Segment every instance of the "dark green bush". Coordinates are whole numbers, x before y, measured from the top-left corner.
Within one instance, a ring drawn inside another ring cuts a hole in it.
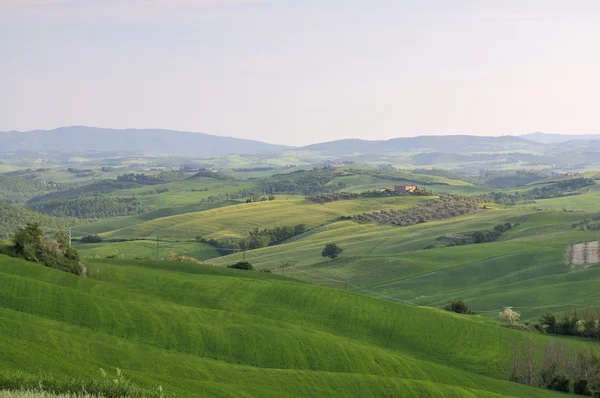
[[[468,304],[462,300],[453,300],[450,304],[444,307],[444,311],[445,310],[453,312],[460,314],[464,314],[473,315],[477,313],[472,311],[469,308]]]
[[[592,394],[588,386],[588,380],[582,379],[578,379],[580,380],[575,381],[573,385],[573,391],[575,394],[587,396],[591,396]]]
[[[68,246],[68,235],[63,232],[59,232],[55,233],[54,240],[45,237],[38,224],[34,223],[30,223],[18,230],[13,237],[13,244],[2,249],[3,254],[5,254],[20,258],[33,262],[41,263],[49,267],[68,272],[78,275],[82,275],[82,268],[79,261],[79,256],[76,250]]]
[[[230,268],[244,270],[254,270],[254,267],[248,262],[246,262],[242,261],[228,266],[227,268]]]
[[[96,235],[89,235],[82,238],[81,238],[80,242],[83,243],[100,243],[102,242],[102,238],[100,236]]]
[[[570,390],[570,382],[569,378],[564,375],[560,374],[554,377],[548,387],[548,389],[561,392],[569,392]]]

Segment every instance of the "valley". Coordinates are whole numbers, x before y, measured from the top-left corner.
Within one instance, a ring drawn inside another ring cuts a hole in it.
[[[536,361],[545,361],[544,351],[555,344],[563,345],[570,358],[596,348],[596,337],[563,337],[545,327],[545,316],[578,313],[585,319],[600,305],[596,286],[600,278],[597,256],[599,184],[590,170],[495,168],[466,172],[469,163],[446,168],[401,168],[394,164],[341,162],[337,156],[302,166],[286,166],[286,149],[267,163],[259,157],[241,167],[238,155],[219,158],[218,162],[237,162],[236,167],[194,168],[176,164],[168,170],[140,164],[133,173],[123,167],[132,157],[122,157],[123,166],[99,158],[66,168],[58,156],[55,166],[44,168],[25,167],[5,173],[0,198],[5,198],[1,222],[5,248],[0,256],[1,326],[0,389],[41,385],[51,393],[80,393],[80,386],[110,397],[106,384],[115,372],[122,372],[119,396],[240,396],[240,390],[247,396],[390,396],[401,390],[411,396],[507,396],[530,397],[554,395],[540,378],[528,383],[510,373],[522,364],[508,347],[535,345]],[[26,222],[38,222],[48,237],[65,230],[85,269],[80,276],[12,257],[11,241]],[[457,314],[442,309],[456,299],[467,303],[474,315]],[[514,325],[498,321],[498,314],[509,307],[521,316]],[[325,257],[323,247],[334,242],[341,250],[333,258]],[[229,268],[236,263],[249,263],[254,272]],[[568,333],[584,335],[584,320]]]

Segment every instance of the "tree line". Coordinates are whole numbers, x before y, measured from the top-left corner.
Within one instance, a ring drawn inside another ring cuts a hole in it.
[[[549,173],[529,170],[503,171],[495,170],[486,170],[482,176],[483,183],[489,187],[500,188],[507,188],[523,186],[547,179],[550,175]]]
[[[69,217],[81,219],[96,219],[139,214],[145,211],[138,199],[134,197],[125,198],[117,197],[111,197],[102,195],[98,195],[93,197],[80,197],[75,199],[50,201],[29,205],[34,210],[43,213],[58,217]]]
[[[234,193],[220,193],[216,195],[212,195],[206,198],[200,200],[201,203],[216,203],[230,200],[234,200],[246,198],[251,198],[260,197],[262,193],[257,190],[253,189],[244,189]]]
[[[471,233],[462,234],[462,236],[457,238],[449,238],[445,236],[440,237],[436,240],[441,241],[447,240],[446,247],[447,247],[486,243],[493,242],[500,238],[504,233],[510,230],[514,227],[512,224],[507,222],[507,223],[497,225],[491,230],[476,231]],[[436,248],[435,243],[425,248],[426,249]]]
[[[595,185],[595,181],[587,178],[576,178],[557,182],[541,187],[537,187],[531,190],[519,192],[493,192],[479,196],[483,200],[508,205],[513,205],[521,203],[533,203],[535,200],[577,195],[581,194],[583,189]]]
[[[118,176],[116,180],[103,180],[94,182],[90,184],[63,189],[58,191],[36,196],[27,201],[27,205],[32,206],[47,202],[62,201],[76,199],[83,197],[90,197],[109,194],[119,190],[137,188],[150,185],[164,184],[175,181],[179,181],[185,178],[183,174],[176,172],[161,172],[153,175],[129,173]]]
[[[144,191],[137,194],[141,196],[142,196],[158,194],[169,192],[169,189],[166,187],[161,187],[163,188],[150,189],[152,190]]]
[[[272,228],[255,228],[247,233],[247,237],[242,239],[227,238],[225,239],[206,239],[200,236],[196,238],[197,241],[210,244],[216,248],[224,255],[243,250],[251,250],[275,245],[302,233],[306,232],[306,224],[298,224],[293,226],[279,226]]]
[[[481,208],[480,199],[474,197],[455,195],[440,195],[439,199],[426,202],[404,210],[382,210],[377,212],[365,213],[348,217],[344,217],[344,219],[354,219],[360,222],[366,222],[406,226],[429,221],[438,220],[474,213]]]
[[[22,176],[6,174],[0,174],[0,203],[13,204],[21,204],[36,196],[42,195],[60,190],[65,188],[64,184],[59,184],[51,182],[41,181],[31,178],[26,178]]]
[[[534,324],[534,328],[544,333],[558,335],[574,336],[593,339],[600,339],[600,308],[587,309],[580,313],[575,310],[568,310],[560,317],[553,313],[549,312],[543,315],[540,319],[538,323]]]
[[[600,397],[600,353],[592,348],[575,351],[568,349],[565,344],[553,342],[548,344],[543,350],[543,354],[539,356],[534,338],[517,344],[513,345],[512,356],[509,378],[512,381],[560,392],[573,393],[579,395]]]
[[[72,218],[59,218],[36,212],[19,205],[6,205],[0,203],[0,238],[6,238],[10,236],[21,227],[28,223],[36,223],[45,231],[51,231],[68,229],[71,226],[82,222]]]
[[[600,229],[600,214],[594,214],[596,215],[591,215],[587,216],[582,220],[577,223],[572,224],[573,228],[578,228],[582,230],[586,230],[599,231]]]
[[[177,172],[170,172],[164,171],[156,174],[132,173],[124,174],[117,177],[116,181],[123,182],[131,182],[142,185],[155,185],[162,184],[179,181],[183,180],[186,177],[182,174]]]
[[[398,193],[390,189],[385,189],[379,192],[374,190],[372,191],[367,191],[360,193],[338,192],[327,193],[318,195],[305,197],[306,200],[313,203],[326,203],[343,200],[351,200],[365,198],[380,198],[390,196],[403,196],[407,195],[420,196],[432,196],[434,192],[418,186],[417,189],[413,192],[405,194]]]
[[[310,171],[302,170],[286,174],[277,174],[259,184],[259,189],[266,194],[299,194],[309,196],[321,193],[332,192],[346,187],[346,184],[342,182],[333,182],[337,175],[335,172],[325,169],[314,169]]]

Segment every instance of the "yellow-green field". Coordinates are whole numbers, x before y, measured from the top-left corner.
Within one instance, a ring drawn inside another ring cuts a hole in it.
[[[339,201],[322,204],[307,203],[303,198],[279,196],[276,200],[228,206],[200,212],[187,213],[173,216],[160,218],[107,232],[102,234],[109,238],[124,237],[138,238],[156,236],[172,239],[193,239],[197,236],[202,236],[206,238],[243,237],[253,228],[305,224],[309,229],[329,223],[336,220],[340,217],[370,211],[409,208],[425,200],[429,200],[433,198],[412,196]]]

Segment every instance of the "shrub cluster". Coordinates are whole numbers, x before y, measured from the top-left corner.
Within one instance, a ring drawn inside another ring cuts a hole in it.
[[[596,215],[592,215],[585,217],[585,219],[577,223],[573,224],[573,228],[578,228],[582,230],[589,230],[596,231],[600,230],[600,214],[594,214]]]
[[[165,193],[169,191],[169,189],[165,187],[161,188],[159,188],[146,191],[137,194],[142,196],[151,195]]]
[[[489,231],[478,231],[468,234],[466,234],[459,238],[455,239],[450,238],[450,242],[446,244],[447,247],[458,246],[472,244],[477,244],[484,243],[493,242],[500,238],[504,233],[512,229],[513,225],[510,223],[496,225],[493,230]],[[444,236],[439,238],[438,237],[438,241],[449,239]]]
[[[306,200],[313,203],[325,203],[343,200],[350,200],[364,198],[378,198],[390,196],[404,196],[408,195],[419,196],[431,196],[433,195],[432,191],[426,189],[418,186],[417,189],[413,192],[405,194],[398,193],[390,189],[385,189],[381,192],[375,191],[367,191],[360,193],[336,192],[306,197]]]
[[[227,268],[237,269],[244,270],[254,270],[254,267],[248,262],[242,261],[244,262],[238,262],[234,264],[227,266]]]
[[[343,200],[349,200],[361,198],[361,194],[356,193],[340,192],[333,192],[335,193],[324,194],[313,196],[306,197],[305,199],[310,202],[315,203],[325,203]]]
[[[249,198],[246,201],[246,203],[260,202],[276,200],[274,195],[263,196],[257,195],[256,196]]]
[[[85,236],[80,239],[80,242],[85,244],[100,243],[104,240],[98,235],[87,235],[89,236]]]
[[[534,327],[539,331],[550,334],[561,335],[575,336],[594,339],[600,339],[600,308],[584,310],[581,315],[575,310],[568,310],[564,312],[562,318],[558,318],[554,313],[547,313],[542,316],[539,321]]]
[[[79,255],[75,249],[69,247],[68,234],[64,232],[56,232],[53,239],[45,236],[38,223],[30,223],[16,232],[13,237],[12,241],[12,245],[1,247],[0,251],[4,254],[19,258],[33,262],[41,263],[49,267],[68,272],[78,275],[82,275],[82,267],[79,261]]]
[[[600,355],[592,349],[580,351],[576,353],[568,349],[563,343],[551,343],[546,346],[541,357],[537,353],[535,343],[532,339],[527,342],[513,346],[513,357],[509,377],[511,381],[517,382],[565,393],[573,393],[579,395],[600,397]]]
[[[474,315],[477,314],[477,313],[469,309],[469,307],[467,303],[462,300],[454,300],[449,304],[447,305],[443,308],[444,310],[454,312],[460,314]]]
[[[215,247],[223,254],[228,254],[242,250],[251,250],[278,244],[294,236],[304,233],[306,230],[306,224],[298,224],[293,226],[283,226],[271,228],[266,228],[262,229],[258,227],[248,232],[247,238],[241,239],[220,239],[222,240],[210,239],[207,240],[199,236],[195,240],[205,243],[207,243]]]
[[[260,196],[260,192],[256,190],[252,189],[244,189],[232,194],[228,193],[214,195],[204,198],[199,201],[202,203],[216,203],[231,200]]]
[[[384,210],[377,212],[360,214],[352,217],[360,222],[371,222],[385,224],[403,225],[404,226],[435,220],[440,220],[462,215],[471,214],[477,211],[481,207],[478,199],[473,197],[454,195],[441,195],[438,200],[429,201],[406,210]]]
[[[479,197],[484,200],[507,205],[513,205],[521,203],[532,203],[536,200],[576,195],[581,194],[583,189],[594,185],[596,183],[592,180],[587,178],[575,178],[556,182],[543,187],[538,187],[528,191],[508,193],[502,192],[492,192]]]
[[[173,172],[161,172],[157,174],[143,174],[145,173],[137,174],[134,173],[124,174],[117,177],[116,181],[123,182],[131,182],[142,185],[152,185],[163,184],[171,182],[180,181],[184,179],[184,177],[181,173]]]

